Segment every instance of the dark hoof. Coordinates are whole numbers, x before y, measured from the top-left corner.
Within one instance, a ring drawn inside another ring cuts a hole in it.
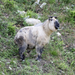
[[[37,58],[35,60],[39,62],[42,60]]]
[[[37,59],[36,57],[36,61],[40,61],[41,60],[41,56],[38,55]]]
[[[21,58],[22,62],[25,58],[25,55],[23,54]]]

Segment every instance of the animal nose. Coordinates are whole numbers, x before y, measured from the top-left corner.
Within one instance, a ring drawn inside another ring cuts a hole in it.
[[[54,25],[55,23],[55,28],[58,29],[60,25],[59,25],[58,21],[55,21]]]

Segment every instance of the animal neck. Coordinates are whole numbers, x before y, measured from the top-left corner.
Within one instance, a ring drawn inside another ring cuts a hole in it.
[[[51,35],[53,31],[49,29],[49,21],[47,19],[43,24],[43,29],[48,37],[49,36]]]

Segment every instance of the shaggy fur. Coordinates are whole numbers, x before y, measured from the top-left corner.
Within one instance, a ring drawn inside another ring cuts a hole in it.
[[[24,51],[27,49],[31,49],[35,48],[36,50],[37,55],[38,53],[38,57],[35,59],[38,60],[42,57],[41,56],[43,49],[44,46],[49,43],[50,37],[50,36],[52,33],[53,32],[57,30],[59,26],[58,20],[54,17],[51,17],[44,22],[45,23],[40,23],[34,26],[30,26],[22,28],[18,31],[14,39],[15,43],[18,44],[19,48],[19,54],[21,59],[24,60],[25,56],[24,55]]]

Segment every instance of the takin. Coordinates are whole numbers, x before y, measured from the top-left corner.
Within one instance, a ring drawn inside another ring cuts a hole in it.
[[[49,43],[50,38],[50,34],[51,36],[52,32],[57,31],[57,30],[59,27],[59,23],[57,19],[57,17],[48,17],[50,18],[45,21],[45,22],[37,24],[38,25],[24,27],[19,30],[15,36],[14,41],[19,47],[19,54],[22,61],[23,59],[24,61],[25,57],[24,53],[26,49],[28,53],[32,50],[30,49],[34,49],[35,47],[37,55],[37,56],[36,60],[40,60],[41,58],[41,56],[44,46]]]

